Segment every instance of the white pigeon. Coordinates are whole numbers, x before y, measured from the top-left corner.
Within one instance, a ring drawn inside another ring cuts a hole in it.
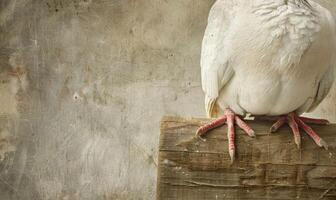
[[[229,153],[233,162],[235,149],[234,138],[234,124],[238,125],[250,136],[255,136],[254,132],[239,116],[250,114],[257,116],[277,116],[278,121],[272,126],[271,131],[275,131],[286,123],[291,127],[294,135],[295,142],[300,148],[301,140],[299,131],[300,127],[321,147],[327,148],[327,144],[305,123],[327,124],[328,120],[323,120],[299,117],[302,113],[312,111],[327,95],[333,83],[335,76],[334,70],[336,62],[336,27],[335,20],[329,10],[311,0],[217,0],[211,9],[202,45],[201,65],[202,87],[205,93],[205,108],[209,117],[214,117],[219,109],[225,112],[222,116],[214,121],[201,127],[197,131],[197,136],[201,136],[210,130],[226,123],[228,128]]]

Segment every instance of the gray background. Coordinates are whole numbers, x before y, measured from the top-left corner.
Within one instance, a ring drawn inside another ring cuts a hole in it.
[[[159,122],[163,115],[174,115],[204,117],[203,94],[200,85],[200,46],[209,10],[214,0],[0,0],[0,7],[0,184],[0,199],[23,199],[27,200],[52,199],[72,200],[81,199],[155,199],[155,192],[159,130]],[[315,115],[335,120],[336,105],[332,94]],[[19,67],[26,72],[20,76],[10,76],[7,72]],[[336,4],[325,1],[324,5],[335,9]]]

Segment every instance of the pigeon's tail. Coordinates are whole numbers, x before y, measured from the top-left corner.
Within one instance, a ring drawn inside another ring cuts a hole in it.
[[[206,113],[208,118],[216,118],[218,115],[218,107],[216,101],[216,99],[211,98],[206,95],[205,98],[205,105]]]

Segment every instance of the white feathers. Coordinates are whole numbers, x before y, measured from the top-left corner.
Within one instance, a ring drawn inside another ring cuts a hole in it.
[[[217,104],[223,109],[230,107],[235,111],[243,114],[250,113],[257,115],[279,115],[294,111],[302,112],[310,110],[317,106],[327,95],[335,77],[334,73],[336,45],[335,22],[329,11],[313,1],[289,0],[287,4],[279,0],[253,0],[247,1],[217,0],[210,12],[208,24],[203,40],[201,61],[202,73],[202,87],[206,95],[205,105],[208,116],[212,116],[213,108]]]
[[[231,23],[235,5],[231,0],[223,1],[220,0],[215,3],[211,10],[209,15],[208,24],[203,40],[201,61],[202,71],[202,87],[206,94],[205,101],[205,106],[208,117],[212,116],[213,108],[219,93],[219,92],[226,82],[230,79],[233,74],[233,70],[228,70],[227,59],[227,49],[223,48],[226,32],[229,31],[230,21]]]

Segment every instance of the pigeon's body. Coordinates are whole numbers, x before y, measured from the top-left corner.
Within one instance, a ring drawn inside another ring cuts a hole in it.
[[[327,148],[327,144],[305,123],[327,124],[327,120],[321,120],[299,117],[301,113],[311,111],[327,96],[335,78],[334,72],[336,56],[336,30],[335,21],[329,11],[311,0],[217,0],[211,10],[203,41],[201,61],[202,75],[202,87],[205,93],[205,107],[209,117],[215,116],[219,108],[224,111],[223,116],[210,123],[200,127],[197,131],[197,135],[201,136],[210,130],[226,123],[228,127],[228,139],[230,158],[234,160],[235,147],[234,142],[235,135],[234,127],[235,123],[250,136],[255,136],[254,131],[237,115],[244,115],[248,113],[255,115],[279,116],[278,120],[271,128],[272,132],[277,130],[286,123],[291,127],[295,142],[300,149],[301,141],[299,128],[303,129],[315,142],[318,146]]]
[[[213,115],[214,107],[218,105],[222,110],[229,108],[241,115],[248,113],[255,115],[281,115],[293,112],[301,113],[311,110],[322,101],[329,91],[334,79],[334,74],[336,45],[335,22],[328,10],[313,2],[301,0],[254,0],[246,1],[218,0],[214,5],[210,13],[208,26],[203,41],[201,65],[202,69],[202,85],[206,95],[205,106],[209,116]]]

